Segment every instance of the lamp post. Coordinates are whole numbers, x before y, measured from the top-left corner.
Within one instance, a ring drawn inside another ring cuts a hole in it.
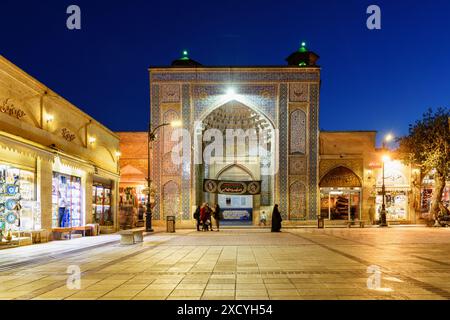
[[[382,206],[380,214],[380,227],[387,227],[386,208],[385,199],[386,195],[385,182],[385,163],[390,160],[390,159],[389,155],[385,154],[382,159]],[[387,135],[386,135],[383,141],[383,150],[387,150],[386,143],[390,142],[393,138],[393,134],[389,134]]]
[[[156,140],[157,136],[156,135],[156,131],[162,127],[167,126],[178,127],[182,126],[180,121],[174,121],[170,123],[164,123],[159,125],[152,130],[151,127],[151,123],[150,121],[148,132],[148,166],[147,183],[148,193],[147,197],[146,216],[146,232],[153,232],[152,223],[152,216],[150,199],[151,177],[151,157],[152,143]]]

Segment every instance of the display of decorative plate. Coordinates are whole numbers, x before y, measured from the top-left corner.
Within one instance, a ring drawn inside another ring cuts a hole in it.
[[[17,203],[18,202],[14,199],[8,199],[5,204],[6,205],[6,209],[9,210],[14,210],[15,207]]]
[[[17,219],[17,215],[13,212],[11,212],[6,216],[6,220],[9,224],[13,224],[15,223]]]
[[[18,191],[18,186],[14,185],[7,185],[6,188],[6,192],[7,194],[12,196],[15,195]]]
[[[0,203],[0,214],[4,213],[5,211],[5,205],[2,203]]]

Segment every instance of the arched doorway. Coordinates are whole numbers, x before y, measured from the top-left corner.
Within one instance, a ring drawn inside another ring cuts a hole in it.
[[[361,188],[362,186],[360,178],[350,169],[342,165],[331,170],[326,174],[322,178],[319,185],[321,198],[321,216],[333,220],[348,220],[361,219]]]
[[[211,205],[217,203],[223,208],[229,209],[230,213],[224,212],[225,219],[233,217],[241,217],[246,216],[246,223],[252,223],[255,212],[263,206],[272,206],[273,192],[273,176],[267,168],[275,163],[274,143],[272,143],[274,126],[270,120],[261,113],[238,101],[232,100],[212,110],[200,117],[201,122],[194,130],[194,142],[197,147],[195,156],[202,159],[202,163],[195,166],[196,184],[196,201],[197,205],[207,201]],[[205,180],[213,180],[218,184],[225,181],[230,184],[230,188],[220,188],[212,192],[205,189],[204,184]],[[227,194],[227,190],[242,187],[249,190],[237,195],[231,191]],[[223,150],[210,152],[212,144],[221,144]],[[258,192],[251,193],[251,187]],[[231,130],[237,134],[230,136]],[[206,159],[205,154],[211,156]]]

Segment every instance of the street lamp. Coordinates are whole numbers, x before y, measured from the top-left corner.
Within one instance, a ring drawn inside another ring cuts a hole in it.
[[[394,136],[390,133],[386,135],[383,140],[383,149],[387,149],[386,145],[394,139]]]
[[[386,214],[385,195],[386,197],[385,180],[385,163],[389,161],[390,161],[390,159],[389,155],[385,154],[382,158],[382,208],[380,214],[380,227],[386,227],[388,226],[387,221]]]
[[[148,132],[148,168],[147,183],[148,191],[146,211],[146,232],[153,232],[152,225],[152,216],[150,200],[151,177],[151,172],[150,174],[151,166],[151,157],[152,143],[156,140],[157,136],[156,137],[156,132],[159,128],[170,125],[174,128],[181,127],[182,122],[178,120],[168,123],[164,123],[155,127],[152,131],[151,127],[151,123],[150,121]]]

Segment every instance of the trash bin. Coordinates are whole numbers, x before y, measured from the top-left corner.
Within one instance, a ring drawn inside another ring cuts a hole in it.
[[[318,226],[319,230],[320,228],[324,228],[324,218],[321,216],[319,216],[318,219]]]
[[[169,233],[175,233],[175,216],[167,216],[166,219],[166,232]]]

